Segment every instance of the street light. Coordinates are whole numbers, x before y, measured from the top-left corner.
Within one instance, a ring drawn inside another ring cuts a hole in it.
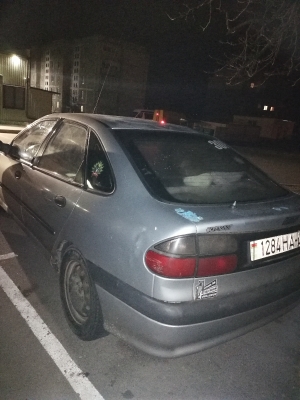
[[[20,66],[21,62],[21,58],[20,57],[16,55],[12,55],[11,58],[11,59],[13,66],[17,67]]]

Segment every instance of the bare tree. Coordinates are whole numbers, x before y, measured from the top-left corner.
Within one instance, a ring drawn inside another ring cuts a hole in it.
[[[209,28],[217,14],[221,15],[224,22],[226,37],[222,42],[224,49],[223,57],[218,59],[219,67],[217,72],[225,75],[228,84],[237,84],[250,79],[256,84],[260,84],[270,77],[275,75],[288,76],[294,84],[300,81],[300,44],[299,40],[300,30],[300,0],[187,0],[176,9],[173,14],[169,14],[169,19],[183,19],[188,22],[192,19],[200,24],[204,32]]]

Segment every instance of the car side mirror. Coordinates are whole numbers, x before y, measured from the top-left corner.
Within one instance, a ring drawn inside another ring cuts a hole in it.
[[[13,143],[10,147],[9,152],[12,157],[15,158],[19,159],[20,157],[19,151],[19,147],[17,145],[13,145]]]
[[[4,154],[8,154],[10,148],[10,144],[4,143],[0,140],[0,151],[4,153]]]

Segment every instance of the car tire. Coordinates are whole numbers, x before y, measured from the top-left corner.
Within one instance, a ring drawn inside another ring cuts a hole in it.
[[[82,340],[88,341],[93,340],[106,335],[103,325],[103,319],[101,307],[98,295],[93,281],[84,260],[76,250],[72,249],[67,251],[62,264],[60,272],[60,292],[63,308],[69,324],[74,333]]]

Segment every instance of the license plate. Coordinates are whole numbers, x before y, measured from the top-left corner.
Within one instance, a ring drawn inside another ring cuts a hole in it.
[[[291,233],[272,237],[271,237],[250,242],[250,247],[251,261],[255,261],[264,258],[290,251],[295,249],[300,248],[300,231]]]

